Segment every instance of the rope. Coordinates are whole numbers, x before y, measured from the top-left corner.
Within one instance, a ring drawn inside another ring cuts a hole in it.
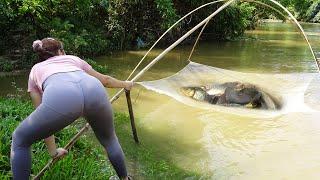
[[[198,36],[190,53],[188,59],[188,61],[191,61],[191,58],[192,56],[196,46],[204,30],[211,19],[209,19],[203,27],[198,35]]]

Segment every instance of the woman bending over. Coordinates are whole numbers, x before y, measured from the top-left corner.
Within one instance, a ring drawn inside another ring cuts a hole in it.
[[[29,75],[28,88],[32,101],[36,109],[23,121],[19,125],[15,130],[12,137],[11,158],[11,163],[14,180],[20,180],[29,179],[31,168],[31,153],[30,148],[32,144],[39,140],[44,139],[46,145],[51,156],[57,158],[64,155],[68,152],[62,148],[56,148],[55,140],[53,134],[59,131],[73,122],[81,116],[84,116],[92,128],[97,138],[106,151],[109,159],[118,176],[123,179],[128,179],[127,171],[124,160],[124,155],[115,133],[113,121],[113,112],[104,87],[132,89],[133,83],[128,81],[121,81],[106,75],[101,74],[93,69],[88,63],[78,57],[65,54],[62,43],[52,38],[44,38],[33,43],[33,49],[38,55],[40,62],[33,66]]]

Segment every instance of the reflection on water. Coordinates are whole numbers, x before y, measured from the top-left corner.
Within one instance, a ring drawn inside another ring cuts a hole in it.
[[[243,116],[231,113],[199,108],[183,104],[167,96],[158,94],[138,86],[133,89],[132,96],[135,114],[137,118],[138,130],[142,127],[147,134],[139,133],[146,143],[159,148],[159,156],[167,158],[183,169],[198,172],[215,179],[318,179],[320,175],[320,129],[319,112],[320,88],[319,78],[315,78],[311,82],[304,95],[304,103],[316,110],[312,112],[289,112],[270,117],[258,116]],[[317,69],[308,48],[300,35],[292,25],[281,23],[264,24],[256,30],[248,32],[248,39],[242,41],[218,43],[211,43],[201,42],[193,55],[193,61],[215,67],[248,73],[314,73]],[[186,60],[192,47],[178,47],[169,54],[142,77],[142,80],[154,80],[173,75],[188,64]],[[125,79],[145,52],[141,51],[135,52],[128,52],[116,53],[108,57],[101,57],[98,62],[116,68],[112,71],[117,78]],[[319,40],[320,25],[312,24],[303,24],[305,29],[316,52],[320,51]],[[14,91],[10,87],[12,78],[2,78],[0,93],[4,94]],[[123,95],[114,105],[115,110],[128,112]],[[13,77],[20,87],[25,87],[27,77],[25,75],[20,77]],[[270,88],[280,86],[282,84],[266,79],[261,82]],[[154,50],[142,67],[154,57],[161,53],[161,50]],[[109,94],[114,94],[117,90],[108,90]],[[253,76],[246,81],[253,81],[257,78]],[[291,103],[302,103],[303,97],[300,102],[292,101]],[[294,83],[291,87],[286,87],[294,89]]]

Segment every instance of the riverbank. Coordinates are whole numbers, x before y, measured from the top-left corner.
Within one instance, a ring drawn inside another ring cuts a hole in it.
[[[0,77],[15,76],[21,75],[26,73],[30,70],[13,70],[15,71],[7,72],[0,72]]]
[[[84,60],[89,63],[93,68],[101,73],[110,73],[110,69],[109,67],[105,65],[103,66],[104,65],[100,65],[95,61],[91,59],[87,58]],[[15,70],[8,72],[1,72],[0,70],[0,77],[17,76],[25,74],[31,70],[29,69],[24,69],[20,70]]]
[[[181,179],[191,177],[200,178],[200,175],[193,172],[186,171],[179,168],[166,159],[157,156],[156,149],[161,147],[152,147],[152,145],[144,144],[142,137],[140,145],[135,144],[131,136],[130,121],[127,115],[123,113],[115,113],[115,123],[117,134],[126,156],[129,173],[138,179]],[[93,136],[91,130],[77,141],[67,156],[56,164],[49,170],[45,174],[43,179],[107,179],[116,174],[107,159],[101,147],[96,141],[92,141]],[[12,175],[10,169],[10,163],[9,159],[11,139],[11,134],[19,123],[34,110],[30,101],[24,100],[17,98],[0,98],[0,135],[1,139],[0,148],[0,179],[11,179]],[[33,159],[32,174],[35,175],[47,163],[50,158],[43,142],[38,142],[32,146],[32,153]],[[80,128],[85,123],[84,119],[79,119],[77,122],[67,127],[60,132],[56,134],[56,140],[59,147],[63,147]]]

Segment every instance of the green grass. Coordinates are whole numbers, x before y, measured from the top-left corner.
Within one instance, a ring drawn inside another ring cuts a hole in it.
[[[128,173],[134,175],[138,179],[200,179],[199,175],[193,172],[189,172],[181,169],[173,164],[168,158],[160,157],[157,152],[158,147],[143,143],[137,145],[132,138],[131,132],[130,121],[127,115],[122,113],[115,113],[115,122],[117,134],[127,159],[127,164],[135,164],[135,172],[133,173],[130,167]],[[96,141],[92,141],[92,133],[85,133],[75,144],[67,156],[58,162],[47,171],[42,179],[107,179],[116,173],[108,161],[102,148]],[[10,159],[9,159],[11,139],[11,134],[19,123],[34,110],[30,101],[22,100],[19,98],[0,98],[0,148],[0,179],[11,179],[12,175],[10,169]],[[34,175],[41,170],[44,165],[48,162],[50,158],[43,142],[38,142],[32,146],[32,174]],[[75,135],[85,121],[81,121],[67,127],[55,135],[58,146],[61,147],[68,143],[71,137]]]
[[[87,136],[83,136],[75,144],[67,156],[60,161],[46,172],[43,179],[108,179],[114,172],[110,164],[106,162],[105,156],[100,153],[99,149],[93,148]],[[17,99],[0,99],[0,135],[1,139],[0,148],[0,179],[9,179],[13,176],[10,171],[10,164],[9,157],[10,153],[11,135],[14,130],[21,120],[22,120],[26,117],[33,111],[32,104],[28,101]],[[32,174],[34,175],[41,170],[44,165],[48,162],[50,158],[47,152],[47,150],[43,142],[38,142],[32,146]],[[56,139],[58,146],[65,146],[71,137],[77,133],[79,125],[74,124],[68,127],[56,134]]]

